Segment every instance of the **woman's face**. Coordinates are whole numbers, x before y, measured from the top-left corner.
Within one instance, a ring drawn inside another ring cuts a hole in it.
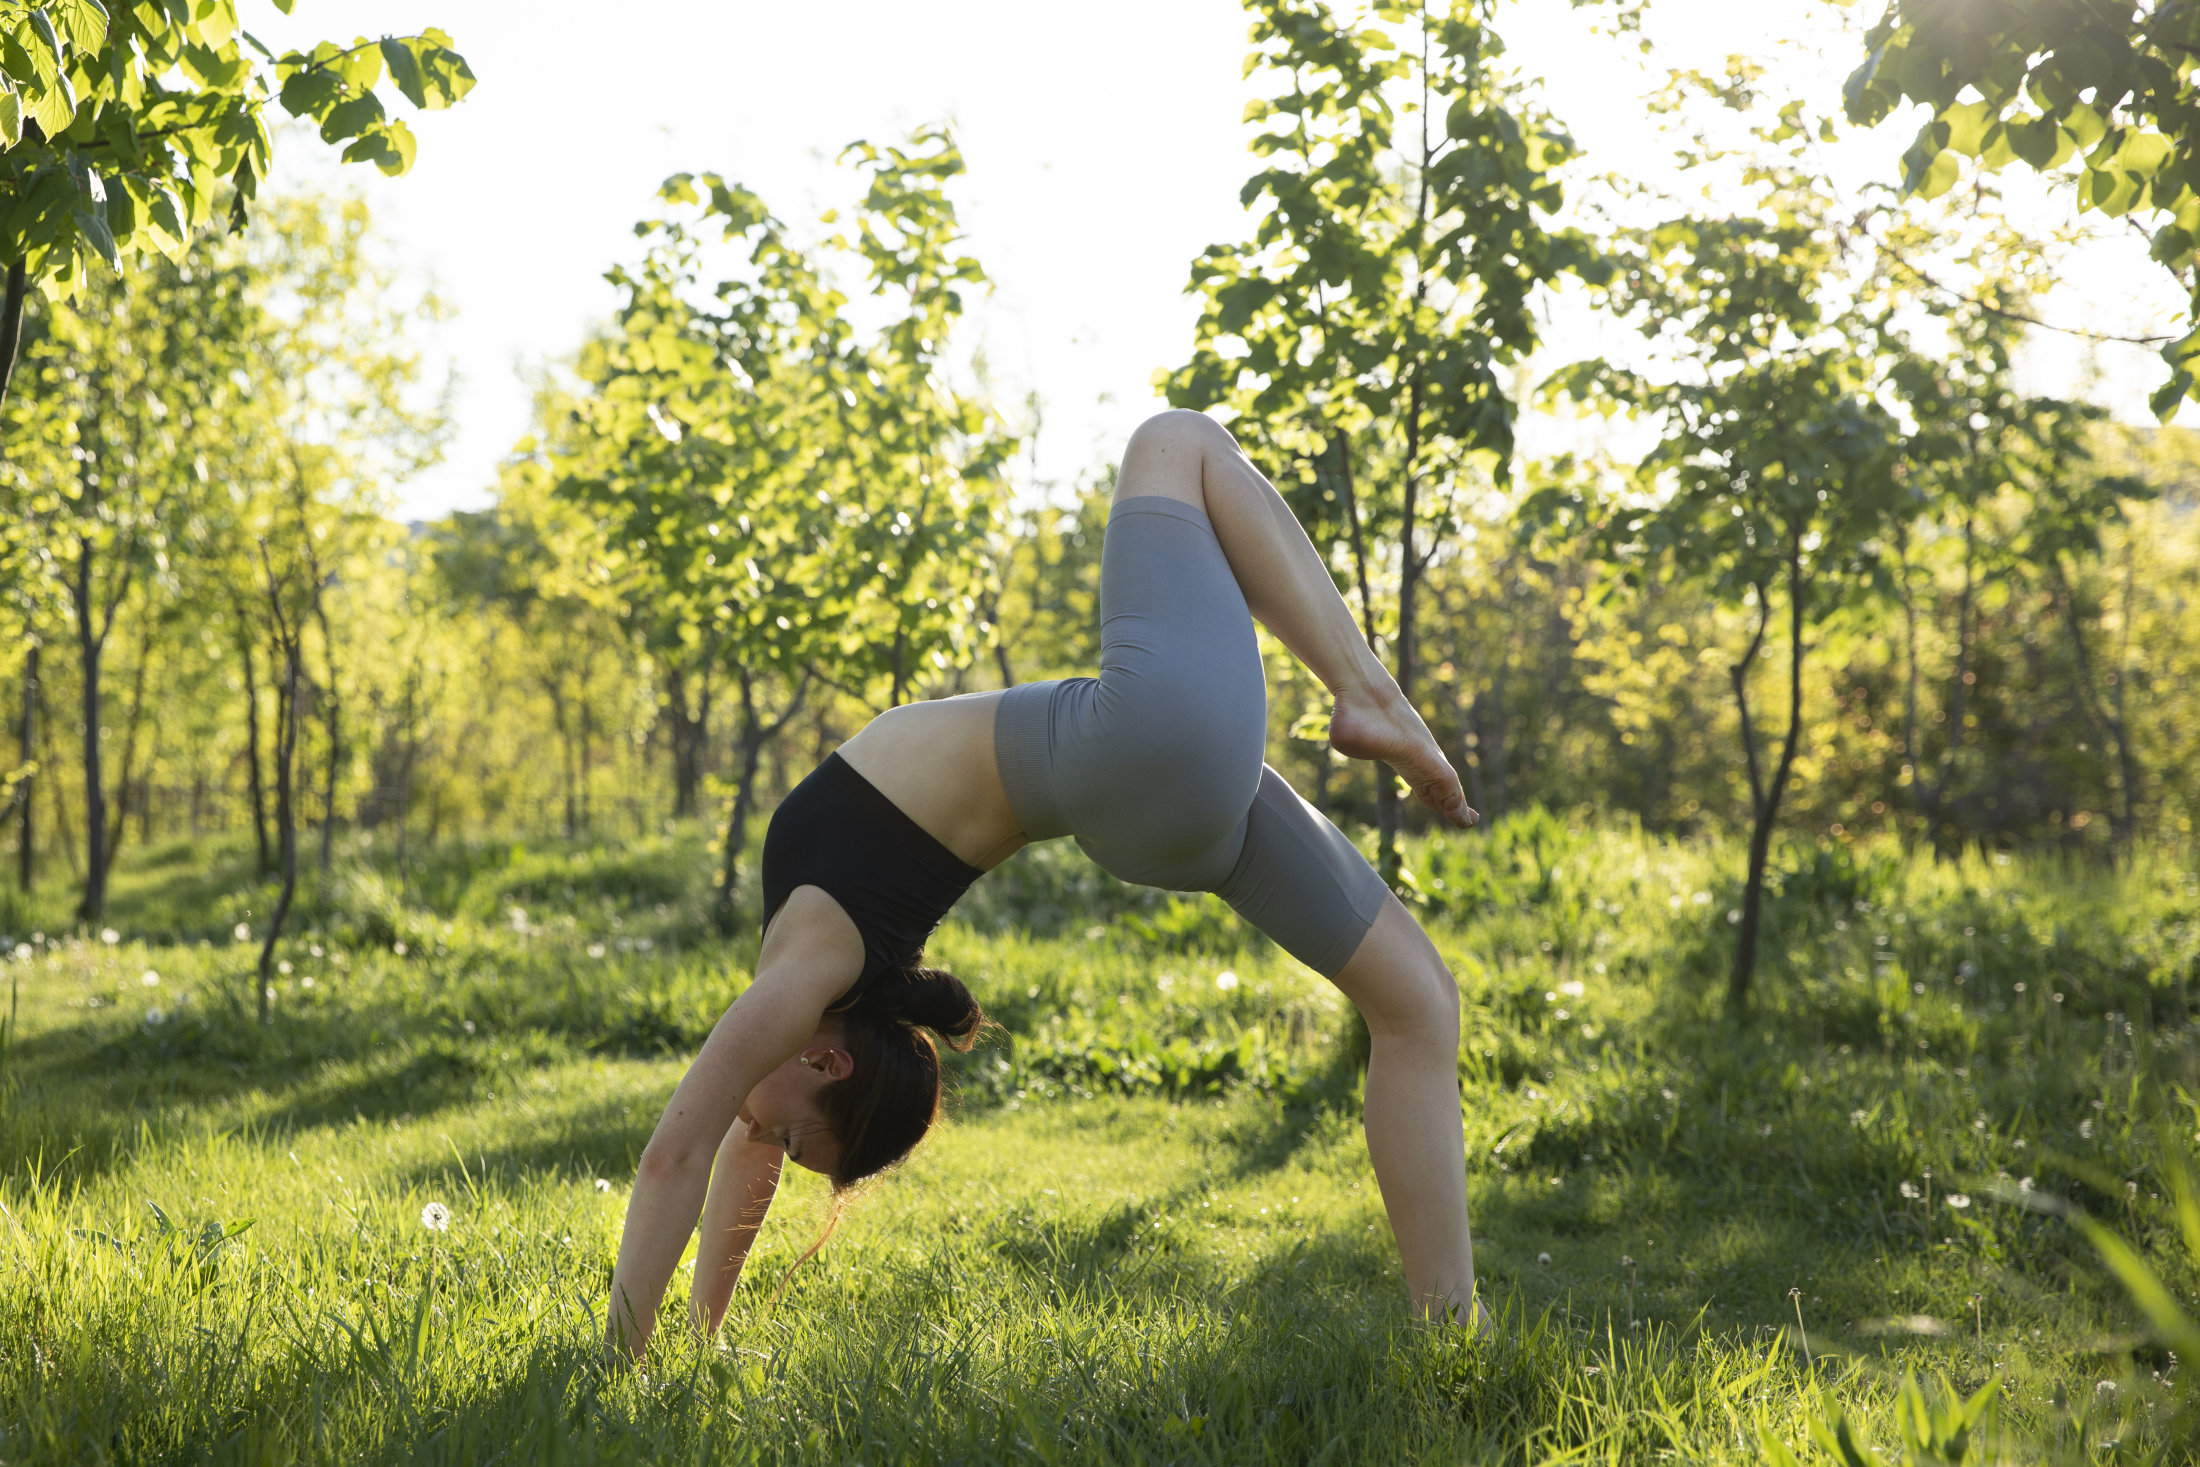
[[[830,1175],[839,1158],[839,1142],[826,1124],[818,1097],[823,1087],[847,1076],[853,1066],[835,1026],[823,1026],[801,1052],[765,1076],[751,1091],[738,1115],[750,1143],[781,1148],[789,1160],[818,1173]]]

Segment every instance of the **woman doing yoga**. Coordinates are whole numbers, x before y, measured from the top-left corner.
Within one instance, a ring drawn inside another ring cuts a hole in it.
[[[1179,410],[1142,424],[1125,450],[1102,557],[1102,674],[898,707],[875,719],[794,789],[772,818],[763,852],[766,928],[754,981],[721,1018],[673,1095],[640,1160],[613,1278],[607,1343],[640,1353],[653,1330],[662,1294],[701,1217],[690,1313],[703,1330],[716,1329],[787,1159],[826,1175],[839,1190],[900,1160],[937,1115],[941,1068],[928,1029],[965,1046],[984,1016],[958,980],[920,967],[923,941],[968,885],[1030,841],[1071,835],[1098,864],[1126,882],[1217,894],[1285,949],[1333,981],[1365,1018],[1371,1037],[1363,1126],[1415,1309],[1466,1321],[1475,1307],[1456,1066],[1459,1020],[1456,986],[1432,944],[1354,847],[1263,764],[1267,698],[1252,620],[1256,618],[1319,677],[1335,699],[1329,742],[1344,755],[1387,762],[1428,806],[1458,828],[1477,821],[1429,731],[1368,648],[1319,556],[1276,492],[1214,420]]]

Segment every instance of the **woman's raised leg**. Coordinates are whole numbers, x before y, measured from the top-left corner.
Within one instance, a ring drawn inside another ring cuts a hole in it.
[[[1116,499],[1164,494],[1205,512],[1251,612],[1320,678],[1336,700],[1330,743],[1350,757],[1381,758],[1407,779],[1423,802],[1461,828],[1476,822],[1452,769],[1422,721],[1369,648],[1316,550],[1279,496],[1220,425],[1197,413],[1171,412],[1149,420],[1132,436],[1119,477]],[[1372,1038],[1364,1117],[1370,1155],[1396,1240],[1410,1297],[1418,1311],[1469,1320],[1474,1308],[1474,1276],[1457,1074],[1459,1008],[1457,986],[1431,941],[1397,900],[1385,893],[1372,923],[1332,978],[1366,1020]],[[1288,881],[1322,871],[1321,858],[1258,861],[1250,851],[1233,882],[1255,865]],[[1306,833],[1256,825],[1247,838],[1319,847]],[[1234,905],[1262,894],[1230,892]],[[1319,824],[1320,816],[1298,809],[1296,818]]]
[[[1382,760],[1400,774],[1423,803],[1460,829],[1479,820],[1467,805],[1459,779],[1424,723],[1371,650],[1323,562],[1287,505],[1220,424],[1200,413],[1178,410],[1150,417],[1132,436],[1119,472],[1116,499],[1159,494],[1194,505],[1207,515],[1251,611],[1329,690],[1334,700],[1330,743],[1347,757]]]

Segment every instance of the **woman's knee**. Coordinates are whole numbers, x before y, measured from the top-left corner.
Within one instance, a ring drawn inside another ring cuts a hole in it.
[[[1188,409],[1171,409],[1149,416],[1133,431],[1124,458],[1128,466],[1133,457],[1175,457],[1179,455],[1203,456],[1211,450],[1235,451],[1235,440],[1226,428],[1205,413]]]
[[[1374,1038],[1424,1042],[1455,1051],[1460,1027],[1460,1001],[1456,982],[1431,941],[1395,899],[1388,898],[1358,950],[1334,980],[1363,1015]]]

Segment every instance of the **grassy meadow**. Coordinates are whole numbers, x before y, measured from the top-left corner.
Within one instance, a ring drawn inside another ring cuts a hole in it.
[[[1791,856],[1771,916],[1759,1006],[1738,1026],[1719,1014],[1737,852],[1529,816],[1414,854],[1415,880],[1463,991],[1462,1089],[1482,1291],[1502,1317],[1488,1340],[1410,1322],[1357,1121],[1355,1024],[1332,991],[1208,903],[1122,889],[1060,846],[1028,852],[980,885],[932,950],[980,993],[1001,1031],[960,1061],[952,1118],[902,1170],[862,1191],[817,1262],[788,1274],[829,1213],[823,1184],[794,1168],[719,1340],[667,1328],[642,1369],[607,1371],[594,1344],[634,1160],[695,1043],[745,981],[754,944],[709,936],[702,841],[445,848],[403,872],[361,839],[301,904],[266,1029],[251,1019],[254,921],[269,901],[232,850],[180,844],[125,858],[105,930],[76,931],[62,890],[0,901],[8,1012],[0,1120],[0,1462],[1268,1462],[1825,1461],[1841,1432],[1890,1461],[2184,1461],[2194,1449],[2182,1371],[2055,1198],[2130,1237],[2181,1299],[2194,1297],[2194,1254],[2179,1242],[2163,1160],[2200,1126],[2187,984],[2200,943],[2200,879],[2160,858],[2118,873],[2044,860],[1909,861],[1891,849]],[[1957,1447],[1958,1401],[1979,1411]]]

